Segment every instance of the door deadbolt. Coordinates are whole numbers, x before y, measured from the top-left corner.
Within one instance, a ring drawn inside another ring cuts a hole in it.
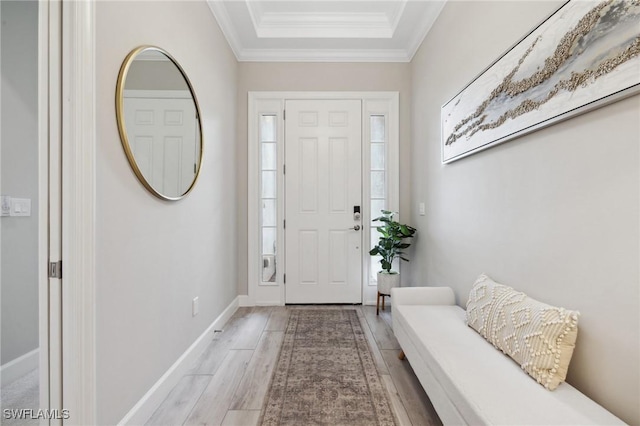
[[[352,228],[350,228],[356,231],[359,231],[361,229],[360,225],[356,225]]]

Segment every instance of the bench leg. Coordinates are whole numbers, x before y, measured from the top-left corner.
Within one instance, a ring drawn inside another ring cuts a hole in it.
[[[379,291],[377,294],[376,315],[379,315],[379,311],[380,299],[381,295]]]
[[[398,359],[403,360],[405,359],[405,356],[404,351],[401,351],[399,355],[398,354]]]

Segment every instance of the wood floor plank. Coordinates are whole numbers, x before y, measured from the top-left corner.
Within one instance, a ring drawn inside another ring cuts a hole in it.
[[[442,424],[430,401],[407,360],[402,361],[398,359],[398,350],[381,350],[384,359],[387,364],[391,377],[408,415],[413,425],[440,425]]]
[[[399,345],[391,327],[389,325],[383,318],[376,314],[375,307],[371,306],[363,306],[363,312],[365,317],[375,339],[378,345],[381,350],[394,349],[400,350]]]
[[[241,331],[235,337],[235,342],[232,344],[231,349],[255,349],[260,339],[262,333],[268,321],[272,308],[273,307],[254,307],[250,314],[243,318],[239,319],[235,325],[237,325],[237,329]]]
[[[259,324],[251,320],[253,308],[243,307],[241,313],[236,312],[228,322],[222,328],[221,333],[216,333],[213,340],[212,340],[187,374],[207,374],[211,375],[215,373],[230,349],[253,349],[255,337],[258,329],[260,328]],[[256,336],[259,338],[260,334]]]
[[[215,374],[231,346],[234,340],[230,339],[222,339],[218,338],[211,341],[201,355],[188,372],[187,374],[194,375],[203,375],[201,374],[211,375]]]
[[[411,421],[405,408],[400,396],[390,375],[382,375],[381,379],[388,393],[392,409],[398,422],[399,426],[412,426]]]
[[[285,307],[274,307],[271,312],[269,319],[265,327],[265,331],[285,331],[288,321],[290,314],[290,310]]]
[[[232,318],[229,322],[223,329],[221,333],[217,334],[217,340],[231,342],[233,349],[253,349],[251,348],[238,348],[234,346],[238,345],[243,333],[249,330],[248,324],[252,324],[249,316],[244,317]]]
[[[253,311],[254,311],[255,307],[239,307],[236,311],[232,316],[232,320],[234,318],[244,318],[250,316]]]
[[[146,425],[166,425],[170,426],[182,424],[188,416],[210,381],[212,377],[204,375],[200,376],[187,375],[183,376],[147,422]]]
[[[253,354],[253,350],[229,350],[216,374],[212,376],[209,383],[194,407],[184,424],[187,425],[220,425],[226,415],[231,403],[234,394],[241,380]]]
[[[260,418],[261,410],[229,410],[222,423],[222,426],[257,426]]]
[[[378,372],[381,375],[388,375],[389,373],[387,366],[384,360],[377,344],[366,320],[363,313],[362,309],[355,309],[357,310],[360,323],[366,338],[372,353],[373,358]]]
[[[386,307],[385,311],[380,311],[379,314],[380,317],[385,320],[385,321],[391,329],[392,327],[392,317],[391,308],[390,304]]]
[[[248,366],[243,378],[237,389],[231,404],[230,410],[260,410],[268,391],[273,371],[277,362],[280,350],[284,336],[284,332],[278,331],[264,331],[259,343]]]

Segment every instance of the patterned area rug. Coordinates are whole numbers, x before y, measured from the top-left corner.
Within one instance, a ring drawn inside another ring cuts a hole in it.
[[[395,425],[389,402],[376,368],[356,311],[352,310],[318,309],[310,310],[292,309],[279,358],[275,370],[262,414],[262,425]]]

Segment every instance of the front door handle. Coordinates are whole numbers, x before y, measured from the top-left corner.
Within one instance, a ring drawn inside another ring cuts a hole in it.
[[[356,225],[352,228],[349,228],[354,230],[356,231],[358,231],[362,228],[361,227],[360,225]]]

